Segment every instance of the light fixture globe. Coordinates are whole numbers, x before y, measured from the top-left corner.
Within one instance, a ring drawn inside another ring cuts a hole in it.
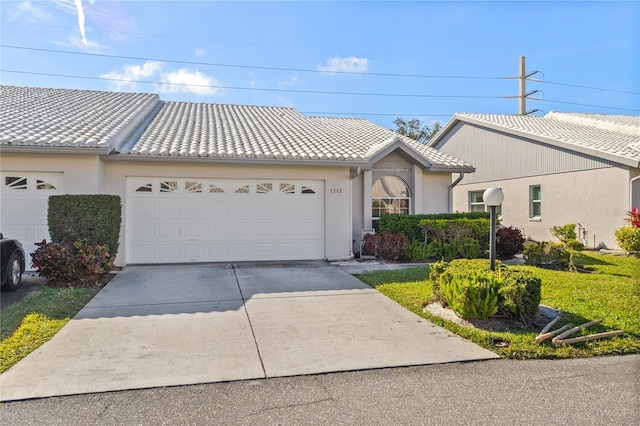
[[[482,199],[487,206],[497,206],[501,205],[504,199],[504,195],[501,189],[496,187],[490,187],[484,191]]]

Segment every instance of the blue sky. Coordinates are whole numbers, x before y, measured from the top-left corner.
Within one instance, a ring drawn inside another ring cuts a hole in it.
[[[527,110],[584,112],[640,115],[640,2],[534,1],[491,2],[483,1],[456,2],[324,1],[320,2],[212,1],[101,1],[77,0],[43,1],[30,0],[1,2],[0,77],[2,84],[80,89],[133,91],[158,93],[162,99],[213,103],[291,106],[306,114],[365,118],[392,129],[396,117],[446,122],[456,112],[511,114],[518,111],[518,100],[501,98],[518,94],[518,81],[501,78],[518,75],[519,56],[526,56],[527,71],[542,71],[533,77],[544,82],[527,82],[527,90],[540,90],[544,101],[528,100]]]

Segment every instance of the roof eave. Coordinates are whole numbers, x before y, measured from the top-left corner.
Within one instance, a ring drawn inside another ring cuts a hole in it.
[[[17,153],[27,153],[32,154],[36,153],[49,154],[74,154],[97,155],[105,155],[109,153],[106,147],[78,147],[56,146],[45,147],[41,146],[34,146],[0,145],[0,152]]]
[[[567,150],[573,151],[620,164],[633,167],[640,167],[640,160],[637,160],[605,152],[595,149],[557,140],[543,136],[541,136],[506,127],[464,116],[459,116],[457,113],[443,128],[427,146],[435,148],[437,144],[450,128],[454,127],[459,122],[464,122],[487,128],[493,130],[532,140]]]
[[[368,158],[368,161],[373,164],[379,161],[394,151],[399,150],[406,156],[423,169],[431,169],[434,164],[427,160],[425,157],[405,143],[399,138],[395,138],[394,142],[377,152]]]
[[[310,159],[288,159],[266,158],[228,157],[169,156],[129,154],[127,153],[112,153],[112,154],[100,156],[103,160],[112,161],[138,161],[161,162],[174,162],[214,163],[223,164],[252,165],[258,164],[269,165],[307,166],[311,165],[315,166],[334,167],[360,167],[365,170],[372,169],[371,163],[366,160],[332,160]]]

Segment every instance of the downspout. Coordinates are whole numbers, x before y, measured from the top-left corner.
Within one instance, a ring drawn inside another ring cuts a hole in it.
[[[354,168],[351,168],[350,173],[350,179],[352,180],[359,176],[361,173],[361,168],[362,167],[358,166]]]
[[[449,187],[449,198],[448,202],[449,206],[449,212],[451,212],[453,207],[453,188],[464,178],[465,172],[459,172],[459,176]]]

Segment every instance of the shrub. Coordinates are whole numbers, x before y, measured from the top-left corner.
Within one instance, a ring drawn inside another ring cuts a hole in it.
[[[44,240],[40,243],[36,243],[37,248],[35,252],[31,254],[33,264],[40,276],[47,278],[47,285],[54,287],[65,287],[88,286],[99,284],[100,278],[112,269],[114,259],[109,253],[108,246],[90,243],[85,240],[77,240],[72,243],[66,242],[59,243],[55,242],[48,243]]]
[[[52,319],[42,314],[34,312],[25,316],[19,328],[9,337],[4,340],[0,343],[0,373],[2,373],[52,338],[69,320],[68,318],[62,320],[58,319]]]
[[[510,317],[518,318],[526,324],[527,319],[530,318],[538,312],[539,306],[541,299],[541,290],[542,284],[541,279],[529,272],[513,268],[504,270],[504,284],[499,290],[501,303],[500,307],[501,313]]]
[[[410,215],[406,214],[397,214],[381,216],[379,220],[379,227],[381,232],[388,232],[402,234],[408,238],[409,242],[420,241],[425,241],[420,221],[426,219],[436,220],[440,219],[442,220],[459,219],[463,218],[470,219],[490,219],[490,214],[486,212],[470,212],[468,213],[451,213],[429,214]]]
[[[458,257],[471,258],[476,258],[482,256],[489,246],[490,220],[484,219],[424,219],[420,221],[425,237],[425,241],[440,241],[442,249],[441,257],[446,260],[451,260]]]
[[[478,272],[469,274],[457,274],[453,276],[451,281],[443,285],[442,290],[444,297],[448,306],[464,319],[476,318],[484,319],[498,312],[498,303],[499,295],[498,291],[502,283],[496,276]]]
[[[520,229],[513,227],[506,227],[500,228],[496,231],[496,254],[499,259],[511,259],[517,254],[523,252],[525,239]]]
[[[625,226],[620,228],[615,231],[615,235],[618,246],[623,250],[628,253],[632,254],[636,256],[640,256],[640,227],[634,226]]]
[[[562,243],[544,242],[533,242],[525,246],[523,253],[526,264],[541,266],[559,265],[563,268],[566,268],[569,264],[570,258],[570,254],[569,252]]]
[[[453,293],[466,291],[468,295],[471,290],[462,290],[467,287],[478,287],[475,283],[479,280],[493,283],[497,286],[498,297],[497,312],[509,317],[517,318],[525,322],[537,312],[541,297],[541,280],[530,272],[513,268],[509,268],[497,261],[495,267],[495,271],[491,271],[489,261],[485,259],[457,259],[450,262],[438,262],[431,265],[430,278],[433,283],[433,298],[445,304],[449,304],[448,297],[450,301]],[[492,306],[486,293],[480,293],[486,298],[482,305],[487,308]],[[476,295],[473,305],[478,307],[480,295]],[[455,280],[455,288],[450,287]]]
[[[630,226],[635,227],[640,227],[640,209],[633,207],[627,214],[628,218],[624,219],[629,223]]]
[[[374,255],[385,260],[397,260],[403,256],[408,246],[408,240],[404,235],[385,232],[374,234],[366,234],[363,239],[363,252],[367,254]]]
[[[405,257],[410,260],[415,261],[425,261],[430,259],[439,258],[441,257],[442,249],[441,245],[439,241],[434,240],[428,243],[423,241],[414,241],[408,244],[407,248],[405,252]]]
[[[121,221],[121,206],[120,197],[115,195],[97,195],[61,195],[49,197],[48,212],[48,226],[52,241],[58,243],[84,240],[101,245],[108,244],[108,250],[113,258],[117,252]]]

